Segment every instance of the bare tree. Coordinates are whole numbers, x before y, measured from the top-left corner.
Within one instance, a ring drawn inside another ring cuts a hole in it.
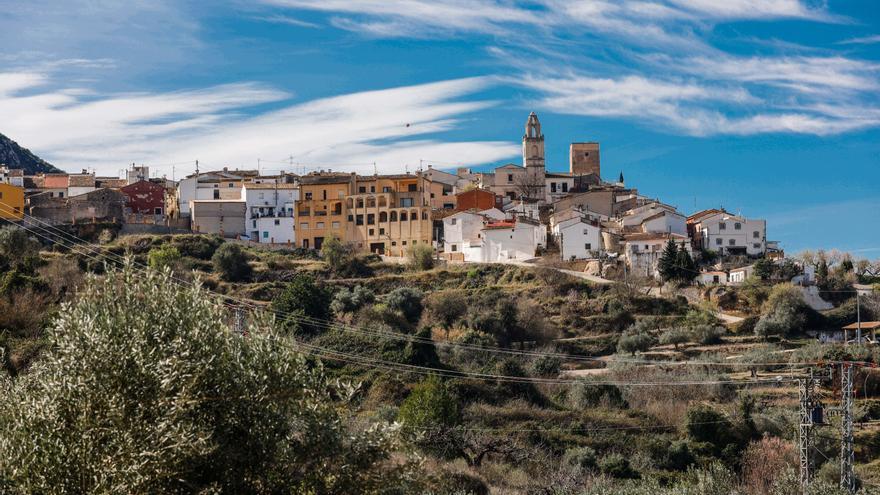
[[[520,197],[535,199],[543,199],[542,197],[545,185],[543,177],[541,177],[529,171],[524,171],[526,172],[517,175],[514,179],[514,184],[516,191]]]

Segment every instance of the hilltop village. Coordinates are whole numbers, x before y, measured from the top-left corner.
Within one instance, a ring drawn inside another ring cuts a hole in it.
[[[333,237],[361,252],[402,258],[412,246],[431,246],[436,256],[449,262],[516,263],[566,262],[591,276],[618,279],[627,275],[652,279],[663,279],[660,260],[669,241],[687,254],[688,281],[705,284],[739,283],[749,276],[755,261],[766,258],[781,263],[784,256],[777,242],[768,240],[766,221],[729,212],[722,208],[686,213],[625,183],[623,172],[613,181],[603,180],[599,142],[570,143],[568,172],[549,171],[545,161],[545,137],[536,113],[529,114],[522,139],[522,164],[508,163],[485,173],[470,169],[440,170],[430,166],[414,173],[387,175],[362,175],[327,170],[300,175],[285,173],[266,175],[257,170],[199,170],[180,181],[151,177],[149,167],[132,165],[122,177],[103,177],[90,173],[41,173],[28,177],[21,169],[0,168],[1,217],[14,220],[27,216],[56,225],[102,222],[116,225],[119,233],[203,233],[264,245],[320,250],[324,241]]]

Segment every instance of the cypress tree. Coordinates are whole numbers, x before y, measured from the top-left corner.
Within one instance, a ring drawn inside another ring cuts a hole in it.
[[[677,278],[677,274],[678,272],[676,267],[677,263],[678,249],[674,241],[671,238],[667,243],[662,253],[658,263],[658,270],[663,281],[668,281]]]
[[[697,272],[695,264],[686,248],[683,247],[677,251],[675,266],[676,279],[682,282],[691,282],[696,276]]]

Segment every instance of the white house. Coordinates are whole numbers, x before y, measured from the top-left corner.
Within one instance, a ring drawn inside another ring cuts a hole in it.
[[[540,208],[537,200],[521,199],[517,200],[511,201],[503,205],[504,212],[507,214],[508,218],[523,217],[538,221],[540,214]]]
[[[728,274],[723,271],[706,271],[704,272],[700,272],[696,280],[699,284],[704,285],[726,285],[728,282]]]
[[[443,233],[444,242],[443,249],[448,258],[466,261],[480,261],[478,260],[468,260],[472,245],[481,246],[482,242],[481,230],[490,221],[485,215],[476,212],[466,211],[454,214],[443,219],[444,228]]]
[[[743,283],[750,277],[751,277],[754,271],[754,265],[750,265],[748,266],[732,269],[729,272],[729,283],[734,285]]]
[[[551,230],[560,247],[560,253],[563,260],[594,258],[602,251],[601,229],[598,222],[593,222],[583,217],[575,217],[553,224]]]
[[[482,231],[482,245],[480,251],[480,261],[490,263],[495,262],[524,261],[534,258],[539,248],[546,246],[546,227],[537,222],[524,218],[519,218],[515,221],[491,223],[485,226]]]
[[[0,166],[0,182],[9,184],[15,186],[20,187],[24,187],[24,169],[10,169],[5,166]]]
[[[562,173],[545,173],[545,201],[549,204],[558,200],[568,195],[574,189],[575,181],[575,177],[570,174]]]
[[[752,256],[762,256],[767,252],[766,231],[766,221],[759,219],[748,219],[740,215],[733,215],[721,209],[703,211],[688,217],[688,223],[692,225],[694,241],[701,248],[723,254],[744,254]]]
[[[241,190],[241,199],[246,203],[245,220],[245,231],[252,241],[263,243],[288,244],[295,244],[295,229],[294,206],[299,197],[298,185],[290,184],[260,183],[243,183]]]
[[[243,179],[243,175],[225,171],[207,172],[192,175],[178,182],[177,199],[180,216],[190,216],[190,202],[194,200],[239,200],[242,194],[241,187]]]
[[[668,240],[673,240],[679,247],[691,252],[691,248],[688,237],[672,233],[636,233],[624,235],[622,243],[624,248],[625,261],[631,272],[649,277],[659,277],[658,264],[664,248]]]
[[[620,219],[621,228],[627,231],[636,231],[656,233],[671,233],[686,236],[687,232],[686,217],[680,213],[672,206],[657,202],[653,202],[627,211]]]

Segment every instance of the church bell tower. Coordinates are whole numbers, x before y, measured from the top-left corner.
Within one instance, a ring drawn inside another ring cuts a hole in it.
[[[541,131],[541,125],[536,114],[531,111],[525,126],[525,134],[523,137],[523,166],[527,168],[539,167],[543,170],[545,166],[544,141],[544,137]]]

